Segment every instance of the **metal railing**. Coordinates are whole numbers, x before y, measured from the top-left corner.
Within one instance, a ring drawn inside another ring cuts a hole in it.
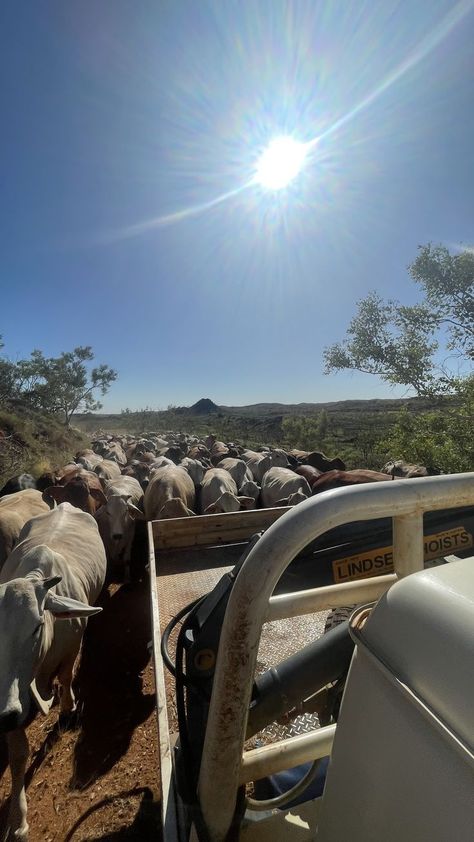
[[[198,791],[202,814],[211,842],[223,842],[232,822],[239,785],[261,774],[294,766],[306,759],[314,759],[328,753],[334,732],[334,726],[304,735],[305,739],[291,738],[273,746],[243,752],[247,720],[262,624],[267,621],[311,612],[333,606],[377,598],[395,579],[423,569],[423,512],[474,505],[474,473],[372,484],[330,491],[299,504],[272,525],[250,552],[239,573],[229,599],[222,629],[200,772]],[[346,523],[392,516],[393,520],[393,558],[395,575],[382,577],[365,582],[355,582],[272,597],[275,586],[288,565],[305,546],[329,530]]]

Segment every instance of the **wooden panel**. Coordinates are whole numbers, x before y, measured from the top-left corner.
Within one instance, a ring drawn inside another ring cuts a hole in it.
[[[231,513],[206,515],[153,521],[152,527],[155,550],[163,550],[168,549],[242,542],[249,539],[253,534],[267,528],[287,511],[291,507],[281,507],[277,508],[253,510]]]

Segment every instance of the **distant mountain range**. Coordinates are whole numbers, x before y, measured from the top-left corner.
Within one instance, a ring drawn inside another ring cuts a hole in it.
[[[229,416],[237,418],[280,420],[286,416],[300,416],[315,415],[324,409],[328,415],[344,413],[369,413],[373,414],[391,412],[396,412],[403,407],[409,407],[412,411],[421,412],[432,409],[435,405],[430,399],[417,397],[396,399],[382,399],[378,398],[362,400],[349,400],[313,403],[305,402],[296,404],[274,403],[259,403],[241,406],[234,406],[218,405],[208,397],[200,399],[189,407],[171,407],[167,410],[157,410],[156,414],[164,418],[179,415],[205,419],[214,416]],[[77,419],[86,418],[121,418],[120,413],[88,413],[75,415]],[[143,410],[133,410],[130,414],[139,413]],[[435,407],[440,408],[440,400]],[[145,411],[154,414],[152,410]]]
[[[433,404],[427,399],[414,397],[403,399],[379,399],[335,401],[331,402],[287,404],[281,403],[260,403],[242,406],[232,406],[218,405],[208,398],[202,398],[190,407],[179,407],[176,411],[186,414],[195,415],[227,414],[231,415],[264,417],[278,415],[308,415],[317,413],[324,409],[327,413],[336,412],[361,412],[369,410],[375,412],[395,411],[404,406],[409,406],[413,409],[420,411],[429,409]]]

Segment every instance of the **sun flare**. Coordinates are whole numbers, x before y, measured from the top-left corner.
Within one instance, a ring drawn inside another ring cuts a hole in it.
[[[302,168],[307,154],[307,144],[302,143],[289,136],[281,136],[272,140],[260,157],[257,163],[254,181],[269,190],[279,190],[287,186],[298,174]]]

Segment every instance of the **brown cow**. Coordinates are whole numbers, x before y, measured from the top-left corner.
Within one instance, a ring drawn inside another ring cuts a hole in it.
[[[198,444],[190,447],[187,454],[189,458],[200,461],[206,460],[210,464],[210,452],[206,446],[202,444]]]
[[[102,489],[100,478],[93,472],[82,471],[81,473],[76,473],[72,472],[63,477],[60,485],[51,486],[44,491],[43,496],[46,501],[49,497],[59,503],[68,502],[79,509],[92,515],[102,506],[106,504],[107,500]]]
[[[84,473],[86,470],[84,467],[75,463],[68,463],[55,471],[55,484],[64,484],[73,477]]]
[[[302,465],[294,469],[297,474],[304,477],[308,482],[311,488],[314,484],[322,475],[323,475],[321,471],[310,465]]]
[[[156,454],[150,451],[144,451],[140,456],[140,461],[149,464],[153,463],[157,458]]]
[[[57,485],[57,477],[55,473],[51,471],[49,471],[41,474],[36,481],[36,486],[37,490],[43,492],[47,488],[53,485]]]
[[[143,489],[145,489],[148,483],[150,471],[150,465],[144,462],[140,462],[135,460],[125,467],[122,472],[122,476],[135,477],[139,482]]]
[[[49,504],[42,499],[41,491],[33,489],[27,489],[1,497],[0,502],[0,570],[17,541],[21,530],[26,522],[36,516],[49,511]]]
[[[327,490],[337,488],[375,482],[390,481],[391,477],[386,474],[374,471],[362,469],[347,471],[332,470],[325,473],[312,485],[312,494],[314,495]]]
[[[221,441],[215,441],[212,445],[210,449],[211,453],[211,463],[216,467],[222,459],[230,455],[229,449],[225,443]]]
[[[165,450],[159,452],[159,456],[163,456],[171,460],[174,464],[178,465],[182,459],[186,454],[186,447],[176,444],[171,445]],[[154,457],[156,459],[156,453]]]
[[[327,472],[333,470],[345,471],[345,463],[338,457],[331,459],[321,452],[315,451],[310,452],[301,460],[302,464],[307,464],[323,472]]]
[[[87,448],[77,451],[76,456],[76,458],[83,457],[88,458],[91,456],[93,457],[97,455],[91,448]]]

